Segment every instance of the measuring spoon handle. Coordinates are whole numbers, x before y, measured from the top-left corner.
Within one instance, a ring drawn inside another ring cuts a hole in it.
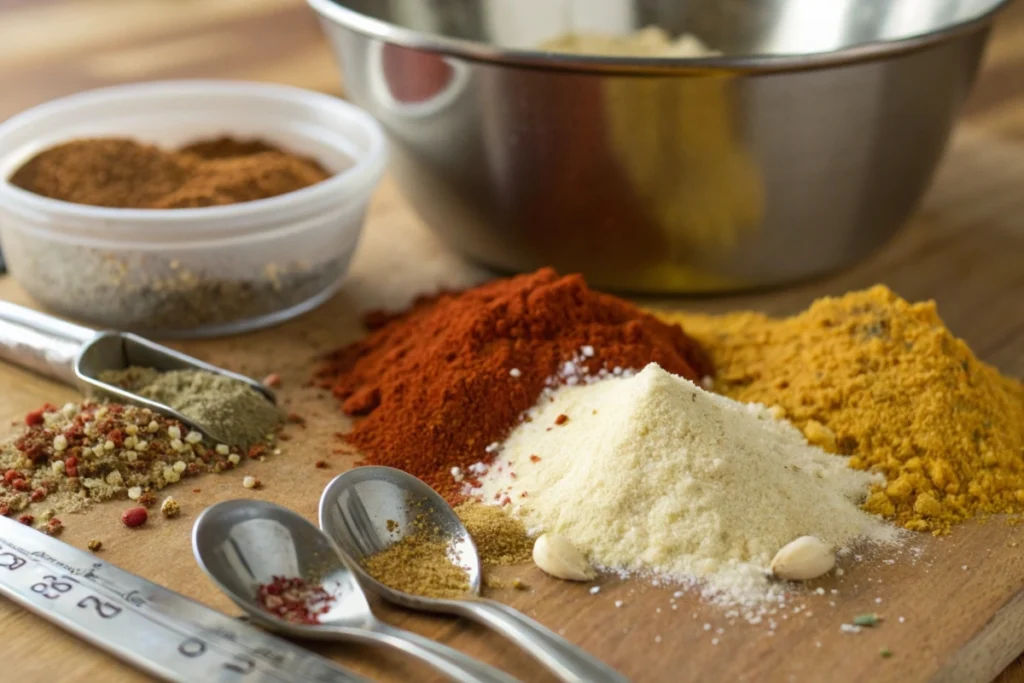
[[[393,627],[383,622],[375,621],[371,626],[372,632],[368,632],[378,643],[390,646],[422,661],[451,679],[463,683],[519,683],[515,678],[495,668],[477,660],[455,649],[429,639],[412,632]]]
[[[77,381],[74,369],[74,362],[84,344],[96,336],[96,331],[5,301],[0,301],[0,358],[63,383],[75,385]]]
[[[458,602],[459,611],[465,616],[488,626],[513,641],[547,668],[561,680],[570,683],[629,683],[627,678],[584,650],[519,612],[499,602],[482,599]]]

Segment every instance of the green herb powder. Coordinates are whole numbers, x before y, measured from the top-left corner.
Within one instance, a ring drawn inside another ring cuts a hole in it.
[[[121,387],[138,395],[164,404],[178,411],[227,443],[247,447],[267,439],[283,420],[283,414],[276,406],[247,384],[229,377],[199,370],[179,370],[162,372],[149,368],[131,367],[123,370],[107,371],[100,374],[101,381]]]

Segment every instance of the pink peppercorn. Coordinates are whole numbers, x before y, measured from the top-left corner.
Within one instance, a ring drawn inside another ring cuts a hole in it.
[[[137,507],[125,510],[122,514],[121,519],[122,523],[127,527],[131,528],[138,527],[146,523],[148,516],[147,510],[143,507]]]

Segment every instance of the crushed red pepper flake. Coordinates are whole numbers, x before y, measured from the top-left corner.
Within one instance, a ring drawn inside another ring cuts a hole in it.
[[[554,424],[560,426],[566,423],[569,419],[567,415],[563,414],[559,414],[555,419]]]
[[[289,578],[281,576],[274,576],[271,582],[259,586],[257,593],[257,601],[265,611],[291,623],[312,625],[320,623],[320,617],[329,611],[335,599],[320,584],[310,584],[300,578]]]

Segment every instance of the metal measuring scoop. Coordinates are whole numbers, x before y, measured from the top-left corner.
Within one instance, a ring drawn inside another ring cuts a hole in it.
[[[133,334],[113,331],[96,331],[8,302],[0,301],[0,358],[77,388],[88,396],[103,396],[119,401],[146,407],[198,430],[215,441],[230,443],[208,427],[194,421],[169,406],[138,395],[98,379],[102,372],[134,366],[152,368],[159,371],[184,370],[199,370],[225,376],[247,384],[274,404],[275,394],[263,385],[245,376],[227,371]]]
[[[214,583],[258,624],[281,634],[298,638],[345,641],[390,647],[421,660],[452,680],[462,683],[517,683],[515,678],[451,648],[414,633],[393,627],[376,619],[358,582],[342,561],[329,539],[314,525],[293,511],[265,501],[229,500],[206,509],[195,522],[192,538],[194,557]],[[272,581],[274,577],[301,578],[308,583],[320,584],[334,599],[316,625],[295,624],[264,610],[258,603],[258,587]]]
[[[340,550],[346,562],[367,589],[387,600],[411,609],[447,613],[467,617],[493,629],[513,641],[563,681],[578,683],[628,683],[625,677],[590,654],[519,612],[499,602],[480,598],[481,566],[475,545],[461,521],[446,501],[425,483],[401,470],[385,467],[359,467],[340,475],[330,482],[321,497],[319,513],[321,527]],[[437,599],[406,593],[392,588],[378,581],[362,568],[365,558],[388,548],[414,529],[413,522],[422,515],[427,515],[426,526],[439,529],[449,542],[449,553],[468,569],[470,590],[465,599]]]

